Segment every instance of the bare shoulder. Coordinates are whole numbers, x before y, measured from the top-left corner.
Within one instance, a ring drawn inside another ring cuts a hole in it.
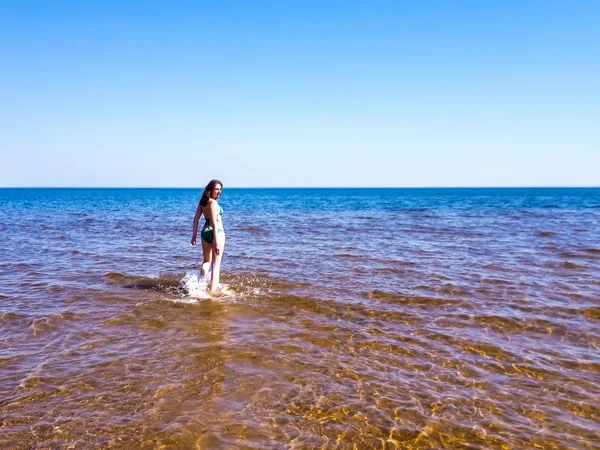
[[[212,215],[212,211],[216,208],[218,208],[218,204],[216,200],[211,198],[212,199],[209,199],[206,205],[207,212]]]

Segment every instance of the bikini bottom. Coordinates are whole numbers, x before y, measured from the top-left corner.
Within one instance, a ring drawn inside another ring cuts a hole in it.
[[[201,237],[205,242],[209,243],[209,244],[213,242],[214,238],[214,233],[212,228],[208,227],[201,231]],[[223,230],[219,228],[217,228],[217,233],[219,233],[223,232]]]

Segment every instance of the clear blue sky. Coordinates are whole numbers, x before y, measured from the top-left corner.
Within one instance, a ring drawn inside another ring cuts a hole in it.
[[[227,186],[600,186],[600,1],[505,0],[319,1],[49,1],[1,0],[0,11],[0,186],[203,186],[211,177],[221,178]]]

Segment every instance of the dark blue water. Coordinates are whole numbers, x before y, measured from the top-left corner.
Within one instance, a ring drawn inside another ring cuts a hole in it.
[[[222,266],[225,288],[222,296],[211,300],[179,282],[197,272],[202,257],[200,248],[189,247],[193,219],[201,189],[0,189],[0,341],[0,396],[0,415],[7,417],[0,431],[0,442],[53,446],[91,442],[98,446],[122,442],[178,448],[199,443],[209,448],[287,448],[293,439],[300,448],[346,446],[381,447],[381,440],[402,448],[478,446],[482,448],[533,447],[592,448],[599,440],[600,310],[600,188],[435,189],[227,189],[220,199],[227,238]],[[94,425],[88,437],[79,428],[83,422]],[[93,396],[110,398],[110,403],[92,403]],[[197,387],[196,398],[188,391],[190,383]]]

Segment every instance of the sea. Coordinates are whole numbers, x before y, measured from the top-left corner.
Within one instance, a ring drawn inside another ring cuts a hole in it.
[[[351,188],[246,189],[225,187],[221,199],[226,237],[222,266],[222,292],[211,297],[201,276],[202,246],[190,247],[193,217],[203,189],[0,189],[0,449],[596,449],[600,447],[600,188],[485,188],[403,189]]]

